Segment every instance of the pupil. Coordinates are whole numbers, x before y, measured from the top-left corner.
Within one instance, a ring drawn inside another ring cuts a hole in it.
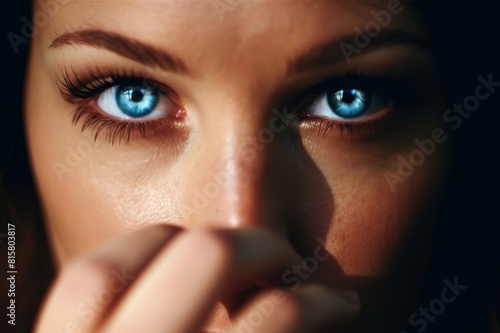
[[[343,103],[350,104],[355,101],[355,93],[354,95],[353,91],[349,91],[343,90],[341,94],[341,100]]]
[[[143,91],[141,90],[134,90],[131,97],[132,101],[136,102],[140,102],[143,99],[144,95]]]

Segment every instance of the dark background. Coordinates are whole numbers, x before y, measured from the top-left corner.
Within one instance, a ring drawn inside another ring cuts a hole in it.
[[[433,260],[430,267],[428,283],[421,304],[428,307],[430,301],[438,297],[444,287],[442,280],[457,277],[459,282],[469,287],[453,304],[447,306],[445,312],[430,324],[426,332],[484,332],[486,328],[482,325],[484,318],[484,303],[487,298],[495,299],[497,312],[500,316],[500,258],[499,175],[500,89],[454,132],[453,167],[451,182],[444,209],[442,222],[439,226]],[[466,96],[473,94],[479,74],[487,77],[491,72],[495,81],[500,81],[500,11],[499,1],[422,1],[428,19],[449,97],[450,103],[462,103]]]
[[[500,88],[454,133],[453,170],[441,222],[439,227],[425,291],[421,302],[422,306],[428,307],[430,301],[439,297],[444,287],[443,280],[458,278],[459,283],[467,285],[468,289],[438,317],[434,322],[430,322],[425,332],[454,332],[458,333],[485,332],[485,301],[492,299],[500,315],[500,230],[499,203],[500,117]],[[474,93],[480,75],[486,78],[493,73],[493,81],[500,81],[500,10],[499,1],[477,0],[476,1],[420,1],[425,11],[438,56],[450,103],[462,103],[464,98]],[[20,45],[21,52],[15,54],[6,35],[10,32],[21,34],[23,16],[30,17],[25,0],[3,1],[1,12],[2,31],[0,35],[2,48],[1,80],[0,152],[0,169],[2,176],[0,207],[1,226],[0,233],[6,233],[6,223],[17,216],[36,215],[37,207],[31,206],[33,195],[20,189],[32,187],[24,151],[21,115],[21,93],[28,45]],[[51,270],[41,258],[29,264],[31,270]],[[19,324],[13,332],[24,332],[22,321],[29,323],[32,318],[23,318],[19,315],[16,320]],[[11,200],[20,198],[27,198],[21,212]],[[38,223],[30,230],[43,236],[43,228]],[[30,250],[43,252],[45,244],[31,245]],[[41,297],[35,292],[21,296],[28,299]],[[38,278],[35,274],[28,279],[35,285]],[[6,257],[1,255],[2,269],[6,264]],[[40,278],[39,285],[45,285],[46,281]],[[5,253],[4,244],[0,244],[0,249]]]

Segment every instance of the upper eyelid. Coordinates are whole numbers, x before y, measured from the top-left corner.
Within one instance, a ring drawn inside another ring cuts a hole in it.
[[[96,94],[100,93],[109,88],[128,80],[132,82],[136,81],[140,83],[144,82],[146,86],[153,87],[165,95],[170,95],[172,91],[169,87],[157,81],[141,75],[129,74],[122,75],[106,74],[90,74],[88,77],[81,79],[81,76],[74,71],[73,70],[71,75],[66,69],[62,74],[62,78],[58,80],[58,87],[65,100],[71,103],[91,97]]]
[[[111,117],[109,113],[103,110],[97,101],[103,93],[120,84],[144,85],[146,87],[151,87],[157,91],[161,97],[166,99],[179,110],[185,109],[185,105],[175,91],[161,82],[143,76],[132,74],[118,75],[114,75],[102,77],[97,77],[97,75],[90,75],[84,80],[79,79],[79,77],[75,72],[72,79],[77,81],[77,83],[72,81],[69,75],[65,75],[66,81],[60,89],[66,101],[79,107],[85,106],[89,108],[97,108],[95,112],[101,114],[101,117],[110,119]],[[122,119],[111,119],[116,123],[144,122],[149,121],[149,118],[139,118],[133,121]]]
[[[354,73],[343,77],[331,79],[319,84],[318,86],[313,87],[311,91],[316,93],[324,93],[329,89],[335,89],[350,88],[370,91],[378,93],[390,99],[396,103],[414,103],[418,102],[421,96],[416,90],[411,87],[387,77],[383,77],[365,75],[361,73]]]
[[[185,108],[185,105],[181,97],[169,86],[140,73],[136,72],[120,70],[102,70],[98,67],[87,70],[82,79],[79,78],[83,75],[71,69],[71,73],[67,70],[64,71],[63,78],[64,82],[61,91],[66,101],[74,104],[83,99],[92,97],[95,94],[101,93],[105,90],[122,81],[129,80],[134,80],[142,82],[147,82],[169,98],[180,107]],[[319,83],[292,97],[287,104],[292,106],[295,115],[299,110],[304,110],[311,106],[314,101],[333,87],[356,86],[360,88],[371,89],[374,81],[379,82],[384,81],[396,88],[399,84],[390,78],[373,76],[358,72],[352,72],[335,77],[331,77]],[[418,96],[408,87],[400,89],[412,97],[405,96],[402,100],[416,100]],[[75,93],[85,89],[89,90],[94,90],[94,94],[87,93],[80,96],[75,96]],[[392,96],[385,95],[386,91],[377,91],[392,100]],[[96,80],[100,81],[100,87],[97,87]]]

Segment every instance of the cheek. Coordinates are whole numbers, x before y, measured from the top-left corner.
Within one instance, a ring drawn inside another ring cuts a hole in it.
[[[44,156],[33,156],[35,171],[43,203],[44,211],[56,257],[59,262],[64,262],[96,245],[117,235],[128,233],[155,223],[163,223],[177,220],[174,194],[179,192],[177,183],[171,181],[171,177],[151,177],[156,171],[155,163],[164,166],[163,173],[168,168],[161,162],[156,163],[151,161],[151,157],[162,159],[158,154],[149,154],[148,150],[141,152],[131,150],[126,154],[110,154],[105,142],[95,145],[92,140],[84,137],[77,141],[68,141],[65,147],[54,148],[55,142],[47,140],[39,145],[51,146],[52,152],[45,151]],[[89,143],[90,154],[82,154],[78,147],[83,142]],[[35,143],[33,149],[37,149]]]
[[[38,123],[36,113],[44,109],[39,108],[30,121],[37,124],[30,133],[30,140],[33,153],[33,164],[43,204],[45,216],[57,261],[62,263],[98,244],[117,235],[128,233],[154,223],[165,223],[167,218],[176,221],[176,208],[174,195],[179,184],[171,181],[171,177],[166,177],[168,166],[163,160],[170,160],[167,153],[155,153],[152,147],[135,148],[129,145],[126,151],[115,150],[105,142],[101,141],[94,142],[92,137],[77,132],[68,134],[59,129],[57,136],[47,138],[42,132],[51,128]],[[65,123],[65,128],[72,127]],[[151,175],[164,175],[157,177]]]
[[[60,264],[95,245],[118,234],[126,233],[143,226],[144,221],[162,222],[165,218],[164,211],[170,211],[174,217],[176,212],[171,207],[173,201],[163,189],[168,188],[175,188],[175,184],[156,182],[153,187],[150,177],[144,177],[159,170],[159,166],[168,167],[168,163],[177,152],[178,148],[166,149],[158,152],[155,144],[145,145],[141,143],[124,146],[112,146],[103,140],[94,141],[94,137],[88,133],[82,133],[80,124],[72,125],[72,110],[76,107],[65,102],[61,97],[54,79],[45,72],[43,62],[34,51],[30,60],[31,65],[27,81],[25,101],[25,118],[27,137],[32,167],[36,181],[52,249],[57,263]],[[37,50],[36,41],[32,49]]]
[[[57,90],[52,89],[54,83],[47,74],[43,65],[43,61],[36,50],[40,48],[35,38],[33,45],[27,81],[25,101],[25,117],[27,137],[32,167],[35,176],[44,215],[52,247],[57,257],[61,257],[65,250],[65,242],[77,247],[80,241],[74,234],[85,234],[87,226],[81,223],[79,219],[86,196],[86,191],[73,181],[74,171],[85,162],[80,153],[85,153],[91,145],[88,139],[84,142],[78,139],[71,125],[71,110],[64,110],[68,107],[62,102]],[[68,228],[61,228],[65,224],[72,226],[72,232],[68,232]]]
[[[335,258],[345,275],[372,277],[390,276],[395,268],[401,269],[407,262],[403,254],[406,248],[416,252],[423,250],[428,246],[436,216],[439,200],[434,188],[430,188],[425,185],[425,179],[415,174],[415,178],[409,179],[397,192],[392,192],[384,181],[370,181],[361,177],[357,180],[350,180],[346,189],[339,183],[335,197],[335,207],[327,238],[328,248]]]
[[[436,126],[434,122],[424,121],[422,126],[414,133],[402,135],[398,138],[391,138],[391,142],[398,142],[400,144],[376,143],[339,144],[315,143],[315,149],[310,149],[311,156],[323,175],[331,192],[332,206],[330,219],[318,219],[315,212],[311,211],[308,218],[314,224],[318,234],[326,234],[327,248],[334,258],[341,276],[387,277],[395,274],[395,270],[403,270],[412,265],[420,265],[413,258],[414,254],[422,253],[417,260],[423,265],[426,259],[424,254],[428,251],[447,178],[449,146],[447,142],[441,145],[437,144],[434,153],[427,157],[421,165],[411,166],[413,170],[404,176],[398,173],[401,167],[401,157],[407,160],[415,149],[414,138],[423,137],[422,133],[431,133]],[[309,200],[321,202],[322,198],[311,188]],[[387,176],[389,172],[400,178],[394,183]]]
[[[342,276],[384,277],[394,275],[395,270],[403,270],[410,265],[424,264],[425,255],[420,256],[417,264],[412,256],[416,253],[423,253],[428,251],[447,178],[450,140],[434,144],[433,154],[425,155],[415,143],[417,139],[421,141],[431,138],[434,130],[441,127],[436,115],[444,106],[444,101],[436,100],[420,109],[403,114],[381,137],[365,140],[351,140],[332,135],[319,138],[317,134],[306,129],[302,133],[304,147],[322,175],[330,192],[331,202],[321,204],[331,206],[329,216],[318,217],[318,203],[325,198],[316,191],[317,186],[311,186],[308,192],[310,210],[305,218],[315,227],[306,227],[319,235],[326,234],[327,248],[336,261],[337,273]],[[307,233],[305,229],[300,233]]]

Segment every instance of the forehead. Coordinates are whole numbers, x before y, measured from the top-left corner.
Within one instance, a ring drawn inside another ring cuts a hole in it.
[[[356,27],[363,29],[365,23],[375,20],[374,12],[387,11],[389,6],[397,6],[403,10],[399,13],[390,16],[391,26],[402,26],[413,29],[421,23],[414,7],[408,1],[388,0],[219,0],[212,1],[202,0],[36,0],[37,5],[35,11],[45,11],[45,7],[52,7],[50,11],[46,10],[51,17],[46,27],[50,35],[61,33],[61,30],[96,28],[118,32],[156,45],[163,41],[183,44],[204,41],[212,43],[223,42],[233,44],[236,48],[243,40],[247,45],[255,41],[269,41],[275,44],[285,40],[290,42],[298,39],[321,40],[332,35],[352,34]]]
[[[219,0],[213,1],[169,0],[40,0],[36,9],[43,11],[43,3],[50,2],[54,5],[53,15],[40,37],[44,46],[50,46],[54,39],[67,32],[92,29],[115,33],[154,47],[182,60],[196,76],[203,75],[212,78],[227,76],[237,70],[240,75],[246,71],[251,75],[257,67],[260,73],[281,73],[286,76],[288,61],[326,42],[353,38],[357,31],[365,30],[369,22],[379,24],[376,17],[385,14],[388,24],[383,30],[405,31],[423,39],[427,38],[416,8],[397,0],[365,0],[361,1],[329,0],[274,0],[270,1],[248,0]],[[341,50],[335,45],[335,51]]]

